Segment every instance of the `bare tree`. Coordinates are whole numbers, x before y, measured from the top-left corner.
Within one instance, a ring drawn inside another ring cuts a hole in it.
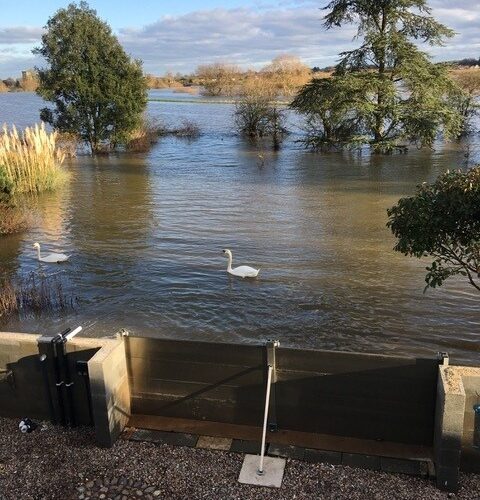
[[[227,95],[233,95],[241,77],[241,70],[237,66],[225,63],[218,62],[216,63],[197,66],[196,75],[197,77],[204,88],[204,94],[212,96]]]
[[[266,74],[275,87],[279,94],[286,96],[291,96],[302,86],[306,84],[311,78],[311,69],[303,63],[297,56],[289,54],[283,54],[274,58],[271,63],[262,69],[262,73]]]

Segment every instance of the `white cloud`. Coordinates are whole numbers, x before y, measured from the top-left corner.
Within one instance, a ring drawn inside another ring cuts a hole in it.
[[[338,53],[353,47],[354,28],[350,26],[325,31],[322,25],[322,18],[325,13],[321,8],[325,3],[308,0],[258,0],[255,7],[223,8],[191,12],[180,16],[165,16],[146,26],[120,29],[117,34],[121,42],[132,56],[144,60],[145,71],[159,74],[168,70],[186,72],[191,71],[199,64],[216,60],[233,62],[245,66],[261,66],[277,55],[286,52],[296,54],[309,64],[323,66],[334,64]],[[480,13],[477,0],[458,0],[453,6],[448,0],[431,0],[432,14],[459,34],[440,48],[424,47],[438,60],[480,56]],[[0,27],[0,46],[11,50],[7,65],[4,57],[0,59],[0,75],[4,76],[15,67],[17,60],[17,74],[25,65],[25,53],[16,54],[12,47],[21,45],[24,52],[38,43],[42,32],[41,28],[21,26],[17,27]]]

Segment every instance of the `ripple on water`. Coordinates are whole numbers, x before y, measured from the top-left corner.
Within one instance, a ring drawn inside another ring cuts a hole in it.
[[[59,318],[24,318],[5,327],[25,331],[57,330],[67,323],[82,323],[88,335],[105,335],[124,327],[140,335],[256,343],[276,336],[284,345],[432,356],[439,350],[449,350],[454,360],[468,362],[477,358],[480,324],[478,295],[456,280],[439,290],[423,291],[424,263],[393,253],[393,240],[385,226],[386,209],[421,182],[433,180],[439,173],[462,161],[461,149],[439,147],[434,151],[411,151],[408,155],[372,158],[367,155],[341,154],[316,155],[301,150],[293,133],[279,153],[243,141],[232,133],[231,106],[152,103],[148,112],[163,117],[173,125],[188,117],[200,123],[204,135],[194,142],[163,138],[148,154],[93,159],[81,156],[68,167],[73,173],[71,182],[62,191],[38,197],[39,221],[28,233],[6,239],[0,247],[0,261],[7,272],[61,272],[67,291],[81,299],[77,313]],[[0,95],[0,121],[18,121],[21,126],[35,121],[41,103],[34,95]],[[39,267],[30,244],[40,240],[46,250],[60,250],[73,255],[70,262],[59,269]],[[237,280],[225,274],[226,260],[220,251],[226,247],[234,250],[234,264],[249,264],[262,268],[258,281]],[[259,166],[258,153],[265,157],[265,165]],[[2,105],[9,99],[15,100],[15,106]]]

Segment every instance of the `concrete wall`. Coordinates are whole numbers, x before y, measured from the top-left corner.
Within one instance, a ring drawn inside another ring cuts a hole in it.
[[[91,388],[91,395],[97,442],[102,446],[109,447],[114,443],[127,424],[130,417],[130,398],[129,381],[127,371],[124,338],[120,338],[103,346],[88,362]]]
[[[94,425],[99,444],[106,446],[112,445],[129,419],[130,399],[124,344],[122,339],[97,339],[76,337],[66,343],[67,361],[71,377],[75,425]],[[62,421],[61,406],[68,410],[68,405],[61,405],[55,381],[55,375],[51,340],[52,336],[4,332],[0,332],[0,415],[15,418],[27,417],[44,420],[52,420],[58,423]],[[83,376],[78,372],[77,361],[88,362],[88,377]],[[63,384],[62,397],[66,403],[66,393]],[[54,406],[51,410],[48,403],[49,395]],[[42,353],[46,356],[43,365],[40,359]],[[46,368],[47,376],[45,380],[43,368]]]
[[[473,438],[475,425],[480,425],[480,421],[476,423],[473,406],[480,403],[480,368],[444,365],[439,368],[434,447],[434,452],[438,487],[448,491],[457,491],[458,485],[459,470],[480,472],[480,448],[475,446]]]

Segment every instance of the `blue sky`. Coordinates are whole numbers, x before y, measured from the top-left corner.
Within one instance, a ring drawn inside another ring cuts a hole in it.
[[[168,71],[191,72],[199,64],[215,61],[233,62],[245,67],[260,67],[279,54],[288,53],[297,55],[310,65],[327,66],[335,63],[338,52],[352,48],[353,29],[348,27],[325,31],[321,24],[321,9],[328,1],[300,0],[251,0],[247,1],[191,0],[136,0],[90,0],[89,5],[96,9],[100,17],[110,24],[124,47],[133,56],[143,60],[146,73],[162,74]],[[47,19],[58,9],[67,5],[69,1],[55,0],[4,0],[2,4],[0,20],[0,77],[18,76],[21,70],[43,63],[32,55],[31,50],[38,42]],[[480,56],[480,15],[479,0],[429,0],[434,16],[459,33],[443,47],[425,48],[437,60]]]
[[[129,0],[92,0],[88,2],[91,7],[95,9],[101,18],[108,21],[113,28],[117,29],[128,26],[140,26],[148,24],[164,15],[180,15],[197,10],[207,10],[224,7],[232,8],[253,5],[251,6],[267,5],[267,2],[253,1],[246,1],[194,0],[180,0],[176,1],[162,0],[140,0],[136,2]],[[66,6],[70,2],[59,0],[14,0],[2,2],[0,22],[0,26],[18,26],[22,25],[43,26],[48,18],[58,9]],[[300,2],[288,2],[293,5]],[[277,5],[280,2],[272,2]]]

